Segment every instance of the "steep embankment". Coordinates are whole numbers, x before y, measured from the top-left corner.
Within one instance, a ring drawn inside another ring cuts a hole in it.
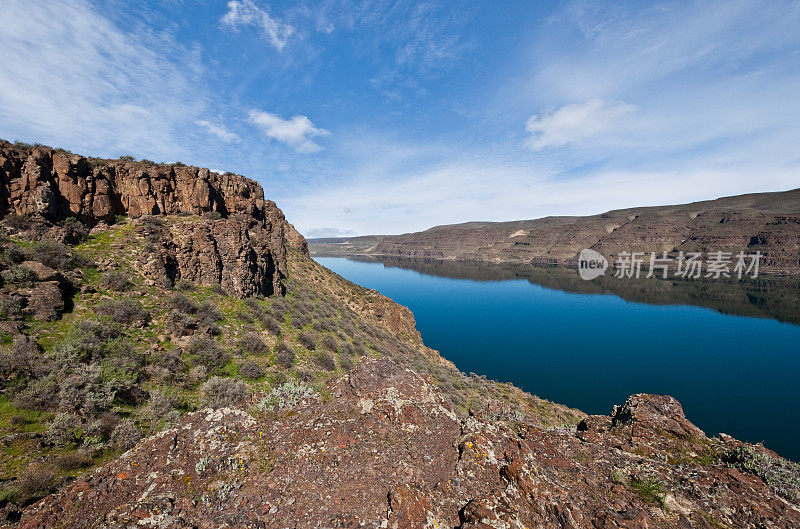
[[[637,394],[607,416],[592,416],[531,396],[510,385],[463,373],[422,343],[411,313],[378,293],[350,283],[311,260],[275,205],[263,200],[260,187],[241,177],[208,177],[205,184],[176,176],[183,167],[107,160],[77,180],[47,162],[72,154],[16,146],[11,154],[4,150],[2,185],[6,213],[0,229],[0,522],[25,528],[304,527],[457,527],[461,528],[560,527],[800,527],[798,467],[760,446],[746,445],[726,436],[710,439],[684,418],[681,406],[673,398]],[[129,215],[115,218],[94,209],[72,209],[69,204],[95,203],[87,197],[105,196]],[[60,181],[85,182],[80,201],[69,197]],[[133,174],[141,193],[121,191]],[[228,198],[225,193],[249,188],[249,197]],[[97,179],[110,183],[107,192],[97,195]],[[204,170],[189,168],[200,180]]]
[[[422,232],[391,236],[373,236],[335,239],[313,239],[309,241],[311,254],[321,256],[380,255],[406,258],[542,264],[573,264],[582,248],[596,249],[612,261],[621,251],[667,252],[674,257],[678,252],[713,251],[761,253],[763,270],[775,273],[800,274],[800,188],[788,192],[751,194],[681,205],[624,209],[586,217],[549,217],[540,219],[509,222],[475,222],[435,227]]]

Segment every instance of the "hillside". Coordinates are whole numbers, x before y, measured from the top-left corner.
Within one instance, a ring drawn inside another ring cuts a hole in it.
[[[18,527],[198,527],[396,527],[400,528],[597,527],[800,527],[800,467],[759,445],[748,445],[724,435],[711,439],[687,420],[679,403],[669,396],[634,395],[606,416],[593,416],[532,396],[510,385],[463,373],[422,343],[411,312],[374,291],[354,285],[311,260],[302,239],[255,182],[236,175],[216,175],[200,168],[127,160],[97,160],[43,147],[0,144],[0,499],[0,521]]]
[[[376,255],[409,258],[491,262],[571,265],[575,263],[579,252],[586,248],[597,250],[612,261],[622,251],[665,252],[674,257],[679,252],[743,251],[747,253],[762,252],[762,270],[773,273],[800,274],[800,188],[786,192],[750,194],[682,205],[623,209],[586,217],[549,217],[533,220],[506,222],[472,222],[434,227],[422,232],[399,235],[309,240],[311,255],[318,256]]]

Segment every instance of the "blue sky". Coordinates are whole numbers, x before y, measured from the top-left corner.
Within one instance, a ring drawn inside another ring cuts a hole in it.
[[[161,161],[179,161],[254,177],[306,236],[410,232],[436,225],[474,220],[514,220],[561,214],[590,214],[621,207],[675,203],[747,192],[783,190],[800,186],[800,1],[569,2],[434,2],[221,0],[141,2],[70,0],[6,0],[0,4],[0,137],[67,147],[76,152],[115,157],[124,154]]]

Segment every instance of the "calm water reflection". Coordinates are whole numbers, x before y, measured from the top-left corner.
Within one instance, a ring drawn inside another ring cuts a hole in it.
[[[593,413],[609,413],[611,406],[638,392],[670,394],[680,399],[689,418],[711,435],[722,431],[751,442],[763,441],[766,446],[792,459],[800,460],[800,383],[800,283],[796,280],[761,278],[740,283],[702,281],[622,280],[607,277],[586,283],[572,270],[396,259],[354,261],[342,258],[316,258],[318,262],[354,282],[379,291],[413,310],[425,343],[438,350],[462,370],[513,383],[537,395]]]

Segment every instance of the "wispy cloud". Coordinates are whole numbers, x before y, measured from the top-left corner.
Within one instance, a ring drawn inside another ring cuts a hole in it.
[[[212,123],[206,120],[199,120],[195,123],[204,129],[209,133],[217,137],[222,141],[226,143],[237,143],[241,141],[241,139],[238,135],[227,130],[224,126]]]
[[[531,135],[528,140],[529,146],[536,151],[548,147],[555,147],[587,140],[611,129],[637,108],[632,105],[621,102],[608,102],[596,99],[580,104],[569,104],[557,109],[552,109],[530,117],[526,123],[526,129]]]
[[[308,117],[297,115],[287,120],[283,119],[277,115],[265,111],[251,110],[248,117],[250,122],[256,126],[268,137],[284,143],[292,147],[299,153],[311,153],[321,151],[322,147],[310,138],[329,135],[329,131],[315,127]]]
[[[525,124],[525,129],[532,135],[528,139],[528,144],[532,149],[536,150],[584,141],[610,129],[616,125],[627,115],[636,110],[635,106],[626,103],[602,101],[598,99],[594,99],[585,103],[566,105],[558,109],[545,111],[537,115],[531,116]]]
[[[0,5],[2,64],[3,73],[0,77],[0,137],[17,138],[64,146],[86,152],[109,155],[130,152],[170,160],[187,154],[177,136],[179,129],[189,130],[207,103],[205,96],[197,88],[200,69],[197,55],[178,44],[168,34],[134,30],[124,31],[103,16],[88,2],[81,0],[57,0],[45,2],[30,2],[23,0],[6,0]]]
[[[253,26],[259,29],[272,46],[279,50],[283,50],[294,31],[293,26],[281,22],[272,17],[265,8],[261,7],[251,0],[230,0],[227,5],[228,10],[221,19],[221,23],[225,26],[235,29],[245,26]]]

